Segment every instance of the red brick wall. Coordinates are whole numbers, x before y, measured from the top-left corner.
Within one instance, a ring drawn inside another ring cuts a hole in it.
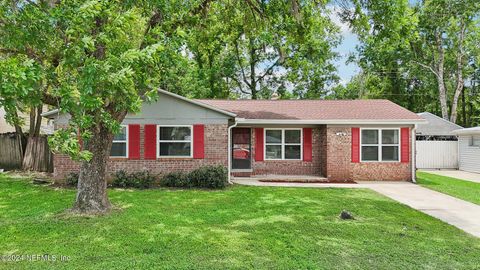
[[[108,169],[110,173],[120,170],[125,170],[131,172],[145,170],[149,170],[154,173],[162,174],[174,171],[190,171],[204,165],[215,165],[220,164],[227,166],[227,159],[228,153],[227,149],[228,135],[227,136],[228,129],[227,125],[217,124],[209,124],[205,126],[205,159],[181,158],[163,158],[155,160],[144,160],[144,128],[141,124],[140,133],[140,143],[141,147],[140,152],[141,156],[141,160],[131,160],[124,158],[111,158],[108,162]],[[66,156],[58,154],[54,156],[54,178],[64,178],[70,172],[79,172],[79,163],[73,161]]]
[[[322,168],[322,163],[325,157],[323,150],[326,144],[324,138],[321,134],[325,133],[325,128],[323,125],[322,127],[312,128],[312,162],[307,162],[300,160],[279,160],[271,161],[267,160],[261,161],[255,161],[254,158],[256,150],[255,147],[255,132],[252,131],[252,163],[253,175],[266,175],[270,174],[285,175],[323,175],[324,166]]]
[[[394,181],[411,181],[411,156],[410,159],[410,163],[392,162],[387,162],[351,163],[351,127],[343,127],[327,126],[327,161],[326,163],[327,171],[326,175],[329,180],[336,181],[345,181],[352,180],[356,181],[365,180]],[[410,139],[410,152],[411,154],[412,144]]]

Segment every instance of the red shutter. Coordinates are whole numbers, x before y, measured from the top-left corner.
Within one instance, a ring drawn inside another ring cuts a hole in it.
[[[193,158],[196,159],[203,159],[204,157],[204,125],[202,124],[198,124],[193,126]]]
[[[355,127],[351,129],[352,142],[351,143],[351,159],[353,163],[359,163],[360,159],[360,129]]]
[[[128,125],[128,153],[129,159],[140,159],[140,125],[136,124],[132,125]]]
[[[410,150],[409,152],[410,139],[409,128],[401,128],[401,162],[404,163],[408,163],[410,159]]]
[[[147,159],[156,159],[157,155],[157,149],[156,151],[157,145],[157,135],[156,137],[157,130],[157,126],[155,125],[145,125],[144,128],[144,158]]]
[[[309,162],[313,161],[312,160],[312,128],[303,128],[303,160]]]
[[[264,129],[262,128],[256,128],[255,131],[256,142],[255,143],[255,161],[263,161],[264,159]]]

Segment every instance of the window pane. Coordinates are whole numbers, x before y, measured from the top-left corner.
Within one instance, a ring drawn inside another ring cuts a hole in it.
[[[362,130],[362,134],[361,143],[364,144],[378,144],[379,140],[378,139],[378,130]]]
[[[285,159],[300,159],[301,157],[301,150],[300,145],[286,145],[285,148]]]
[[[115,136],[114,134],[114,140],[126,140],[126,128],[124,125],[122,128],[121,126],[119,133],[118,132]]]
[[[385,161],[398,161],[398,146],[383,146],[382,149],[382,160]]]
[[[398,130],[382,130],[382,143],[385,144],[398,144],[399,142],[399,137]]]
[[[282,130],[266,130],[266,143],[281,143],[282,141]]]
[[[190,156],[190,143],[182,143],[177,142],[173,143],[160,143],[160,156]]]
[[[110,156],[125,157],[126,155],[126,143],[112,143],[111,151]]]
[[[362,160],[365,161],[378,161],[378,146],[362,146]]]
[[[190,140],[191,138],[191,132],[190,127],[160,127],[160,140]]]
[[[299,130],[285,130],[285,143],[301,143],[301,131]]]
[[[480,136],[472,136],[471,139],[471,146],[480,146]]]
[[[281,145],[266,145],[266,154],[265,152],[266,159],[281,159],[282,157],[282,149]]]

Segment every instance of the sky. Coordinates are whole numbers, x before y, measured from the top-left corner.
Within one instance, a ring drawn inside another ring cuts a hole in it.
[[[354,63],[346,64],[349,54],[355,52],[355,48],[359,43],[359,41],[354,33],[349,29],[348,25],[342,22],[336,13],[335,7],[330,8],[331,13],[330,17],[340,28],[341,33],[342,37],[342,41],[340,45],[334,50],[339,54],[339,58],[335,62],[337,69],[338,74],[340,78],[340,83],[344,85],[349,82],[353,75],[359,72],[359,67]]]

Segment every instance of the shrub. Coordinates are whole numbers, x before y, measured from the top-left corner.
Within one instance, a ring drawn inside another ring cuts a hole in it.
[[[65,180],[66,185],[72,187],[77,187],[78,184],[79,174],[78,172],[72,172],[68,174]]]
[[[123,170],[119,170],[114,174],[114,178],[112,184],[113,187],[126,188],[138,188],[143,189],[151,187],[157,178],[148,171],[144,171],[129,173]]]
[[[125,188],[129,186],[129,177],[127,172],[123,170],[122,170],[115,172],[112,184],[112,186],[121,188]]]
[[[169,173],[164,175],[161,180],[160,183],[161,186],[170,187],[184,188],[188,188],[193,186],[191,181],[189,181],[188,176],[186,173],[182,172],[178,171],[180,172],[175,172]]]
[[[220,189],[225,188],[228,183],[228,173],[226,167],[219,165],[214,166],[207,166],[201,167],[193,171],[188,174],[188,178],[192,183],[193,186],[201,188]]]

